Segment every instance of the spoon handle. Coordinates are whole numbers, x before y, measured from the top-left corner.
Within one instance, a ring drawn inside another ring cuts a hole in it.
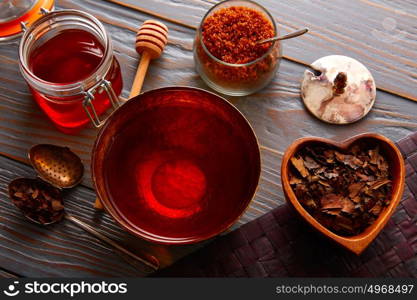
[[[260,44],[277,41],[279,40],[283,40],[292,38],[297,37],[304,34],[308,32],[310,30],[307,28],[303,28],[285,35],[283,36],[274,37],[258,41],[257,43]]]
[[[153,260],[152,262],[145,258],[140,257],[137,255],[131,252],[114,241],[98,231],[96,229],[80,220],[71,215],[67,214],[66,213],[65,218],[69,220],[97,238],[102,241],[110,245],[124,254],[140,262],[156,271],[159,269],[159,262],[157,258],[153,256],[149,256]]]

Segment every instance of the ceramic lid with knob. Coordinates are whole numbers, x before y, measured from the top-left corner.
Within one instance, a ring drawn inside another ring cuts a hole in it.
[[[7,41],[13,39],[18,36],[22,33],[22,24],[27,25],[31,24],[42,16],[41,9],[52,10],[54,5],[54,0],[3,0],[0,4],[0,41]]]
[[[301,95],[307,109],[316,117],[325,122],[335,124],[347,124],[355,122],[367,115],[374,103],[376,95],[376,85],[371,73],[362,63],[350,57],[339,55],[330,55],[319,59],[311,64],[310,69],[305,71],[303,80],[301,86]]]

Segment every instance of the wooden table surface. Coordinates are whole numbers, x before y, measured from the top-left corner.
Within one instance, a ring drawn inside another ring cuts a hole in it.
[[[259,188],[252,204],[235,226],[239,226],[285,202],[280,182],[280,160],[287,146],[296,138],[313,135],[341,139],[363,132],[378,132],[396,141],[417,130],[417,3],[413,1],[363,0],[344,1],[306,0],[257,0],[275,16],[281,33],[305,26],[310,27],[310,33],[300,38],[286,41],[283,49],[284,57],[277,75],[271,84],[260,92],[247,97],[228,98],[248,119],[253,126],[260,142],[263,167]],[[152,244],[136,238],[120,229],[108,214],[95,211],[92,206],[95,198],[89,172],[90,152],[98,130],[91,128],[86,129],[76,136],[63,135],[55,129],[35,104],[18,68],[17,52],[19,40],[6,44],[0,45],[0,276],[21,276],[30,277],[53,276],[144,276],[143,271],[128,264],[114,250],[67,221],[45,228],[28,222],[13,205],[7,195],[7,185],[14,177],[25,176],[34,177],[35,173],[28,163],[27,151],[33,144],[48,143],[68,146],[80,156],[87,168],[82,185],[65,192],[67,211],[97,228],[133,251],[147,251],[158,257],[165,267],[202,245],[169,247]],[[195,29],[204,13],[217,1],[207,0],[56,0],[57,9],[78,9],[91,13],[104,23],[114,43],[114,50],[121,65],[124,82],[123,97],[127,98],[139,58],[133,47],[137,27],[146,19],[157,18],[169,26],[169,42],[162,57],[152,63],[144,85],[144,91],[165,86],[185,85],[209,89],[195,72],[192,54],[192,47]],[[320,122],[305,111],[299,96],[300,80],[307,65],[320,57],[331,54],[340,54],[354,57],[366,65],[374,75],[378,87],[376,105],[365,119],[347,126],[333,126]]]

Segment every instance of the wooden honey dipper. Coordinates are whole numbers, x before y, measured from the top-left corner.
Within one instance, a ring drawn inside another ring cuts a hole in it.
[[[150,60],[157,58],[161,55],[163,50],[167,43],[168,39],[168,29],[166,25],[158,21],[154,20],[146,20],[143,24],[139,29],[137,33],[135,46],[138,53],[141,54],[141,58],[133,84],[131,90],[130,94],[130,98],[134,97],[140,93],[142,86],[149,64]]]
[[[164,24],[155,20],[147,20],[142,25],[137,32],[135,46],[137,52],[141,55],[141,59],[134,79],[129,98],[132,98],[136,96],[140,93],[147,70],[151,59],[156,59],[161,55],[168,41],[168,27]],[[94,205],[96,209],[102,210],[103,206],[99,198],[96,198]]]

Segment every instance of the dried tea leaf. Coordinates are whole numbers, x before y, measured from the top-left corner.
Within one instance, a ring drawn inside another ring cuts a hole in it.
[[[24,196],[22,192],[16,192],[15,191],[14,196],[18,198],[23,198]]]
[[[337,151],[334,151],[336,159],[340,162],[344,162],[345,160],[345,155]]]
[[[313,199],[309,198],[311,199],[307,199],[302,203],[306,206],[310,208],[315,208],[313,209],[317,208],[317,204],[315,203]]]
[[[336,216],[340,215],[341,209],[329,209],[327,210],[323,210],[323,213],[330,215]]]
[[[361,160],[356,157],[352,155],[347,155],[340,153],[336,151],[335,153],[338,161],[343,163],[348,166],[356,170],[358,168],[363,164]]]
[[[369,176],[357,171],[355,175],[361,179],[361,180],[366,182],[367,181],[373,181],[374,179],[374,177],[373,176]]]
[[[364,186],[365,184],[366,183],[358,182],[356,183],[351,184],[348,188],[349,193],[349,197],[353,199],[354,198],[357,196]]]
[[[336,228],[339,227],[343,230],[348,231],[353,231],[353,224],[352,220],[347,217],[339,215],[339,217],[338,215],[335,222],[335,226]]]
[[[347,198],[343,198],[343,205],[342,212],[349,214],[352,214],[355,210],[355,205],[352,201]]]
[[[324,153],[325,159],[326,157],[326,162],[330,163],[334,163],[335,151],[333,150],[325,150]]]
[[[378,145],[365,143],[356,143],[346,151],[337,150],[332,146],[324,144],[310,145],[299,150],[291,160],[296,172],[290,174],[290,183],[299,201],[311,214],[319,222],[337,234],[349,236],[361,233],[365,228],[373,223],[385,207],[389,205],[392,187],[388,162],[380,150]]]
[[[378,180],[372,183],[370,187],[373,190],[379,189],[381,187],[387,184],[391,183],[391,180],[387,179],[380,179],[382,180]]]
[[[378,162],[379,158],[379,147],[374,148],[376,149],[370,149],[368,152],[370,159],[370,163],[374,164],[375,166]]]
[[[320,200],[321,208],[324,209],[342,209],[343,207],[343,199],[340,195],[332,194],[326,194],[328,195],[324,195]]]
[[[55,211],[59,211],[64,209],[64,206],[63,206],[61,201],[57,200],[53,199],[55,200],[52,200],[51,205],[52,203],[52,209]]]
[[[299,178],[293,175],[290,175],[290,182],[289,180],[290,185],[298,184],[302,182],[303,181]]]
[[[304,165],[307,169],[311,170],[312,169],[316,169],[320,167],[320,165],[313,159],[309,156],[306,156],[304,161]]]
[[[381,213],[382,207],[379,203],[375,204],[369,211],[371,213],[376,216],[377,216]]]
[[[329,179],[335,178],[339,176],[339,174],[335,172],[324,172],[324,176]]]
[[[331,187],[331,186],[328,182],[321,180],[317,181],[322,185],[327,187]]]
[[[301,158],[292,157],[291,160],[291,161],[293,165],[298,171],[301,175],[303,177],[307,177],[309,174],[308,170],[304,167],[304,160]]]
[[[48,224],[60,220],[64,214],[64,207],[62,203],[62,198],[61,193],[58,189],[47,183],[39,180],[33,179],[19,178],[21,179],[14,180],[9,186],[9,194],[14,204],[28,217],[33,220],[42,224]]]

